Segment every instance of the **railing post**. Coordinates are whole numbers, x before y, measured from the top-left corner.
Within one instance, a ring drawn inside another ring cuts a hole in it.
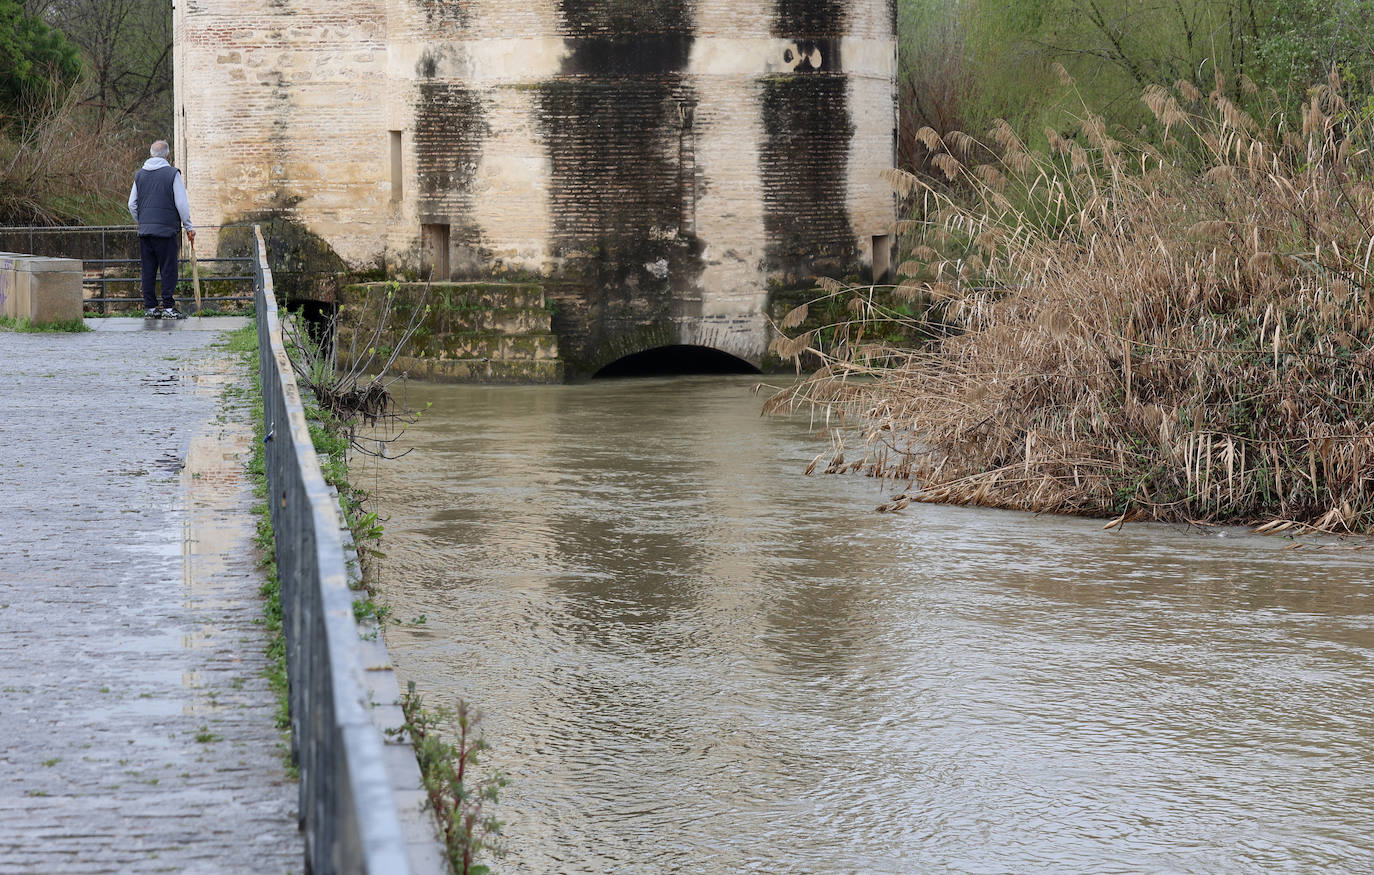
[[[105,264],[107,259],[106,234],[106,230],[102,227],[100,232],[101,248],[101,277],[104,278]],[[104,315],[107,311],[107,307],[105,290],[106,286],[102,282],[101,287],[101,299],[99,305],[99,312]]]

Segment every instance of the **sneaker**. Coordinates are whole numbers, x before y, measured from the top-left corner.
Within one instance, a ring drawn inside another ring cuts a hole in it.
[[[187,315],[181,312],[174,307],[169,308],[164,308],[161,312],[161,318],[172,319],[184,319],[188,318]]]
[[[149,308],[145,310],[144,317],[150,319],[158,319],[162,317],[162,311],[157,308]]]

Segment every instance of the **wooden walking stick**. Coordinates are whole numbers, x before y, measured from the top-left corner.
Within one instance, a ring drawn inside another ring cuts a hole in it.
[[[200,319],[202,310],[200,286],[198,272],[198,266],[195,252],[194,239],[188,236],[188,240],[193,274],[193,287],[196,306],[196,316]]]

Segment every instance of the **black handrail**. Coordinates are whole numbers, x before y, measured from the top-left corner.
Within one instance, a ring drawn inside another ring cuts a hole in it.
[[[111,258],[111,248],[117,253],[136,254],[138,225],[69,226],[0,226],[0,250],[5,248],[4,241],[25,244],[19,247],[30,254],[81,259],[85,267],[100,274],[83,276],[82,286],[96,293],[84,298],[83,303],[95,306],[100,313],[108,313],[112,306],[140,310],[143,305],[141,296],[133,297],[110,296],[110,286],[137,285],[141,280],[136,269],[131,272],[135,275],[107,276],[105,270],[139,265],[140,258]],[[203,282],[231,283],[242,288],[242,294],[201,298],[202,303],[237,303],[247,306],[253,299],[252,257],[222,257],[196,258],[200,265],[242,265],[244,269],[229,275],[206,272],[201,277]],[[189,257],[179,259],[179,271],[184,281],[191,273]],[[192,295],[178,295],[174,301],[184,306],[194,303]],[[42,238],[62,235],[68,239],[43,246]],[[202,230],[219,230],[229,226],[202,226]],[[123,246],[112,243],[111,238],[124,240]],[[221,285],[216,291],[226,291]]]

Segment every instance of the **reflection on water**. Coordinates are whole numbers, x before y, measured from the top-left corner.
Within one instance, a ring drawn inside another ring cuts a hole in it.
[[[387,629],[397,666],[433,702],[465,697],[484,710],[495,763],[514,778],[499,806],[511,847],[502,872],[914,872],[1374,870],[1374,623],[1370,560],[1361,552],[1286,550],[1284,540],[1137,525],[1111,534],[1092,521],[915,505],[899,516],[870,513],[882,496],[868,479],[799,476],[818,448],[804,420],[761,419],[749,378],[686,378],[538,388],[412,387],[410,401],[434,405],[404,440],[415,452],[375,472],[388,524],[384,584],[399,620],[425,615],[425,624]]]

